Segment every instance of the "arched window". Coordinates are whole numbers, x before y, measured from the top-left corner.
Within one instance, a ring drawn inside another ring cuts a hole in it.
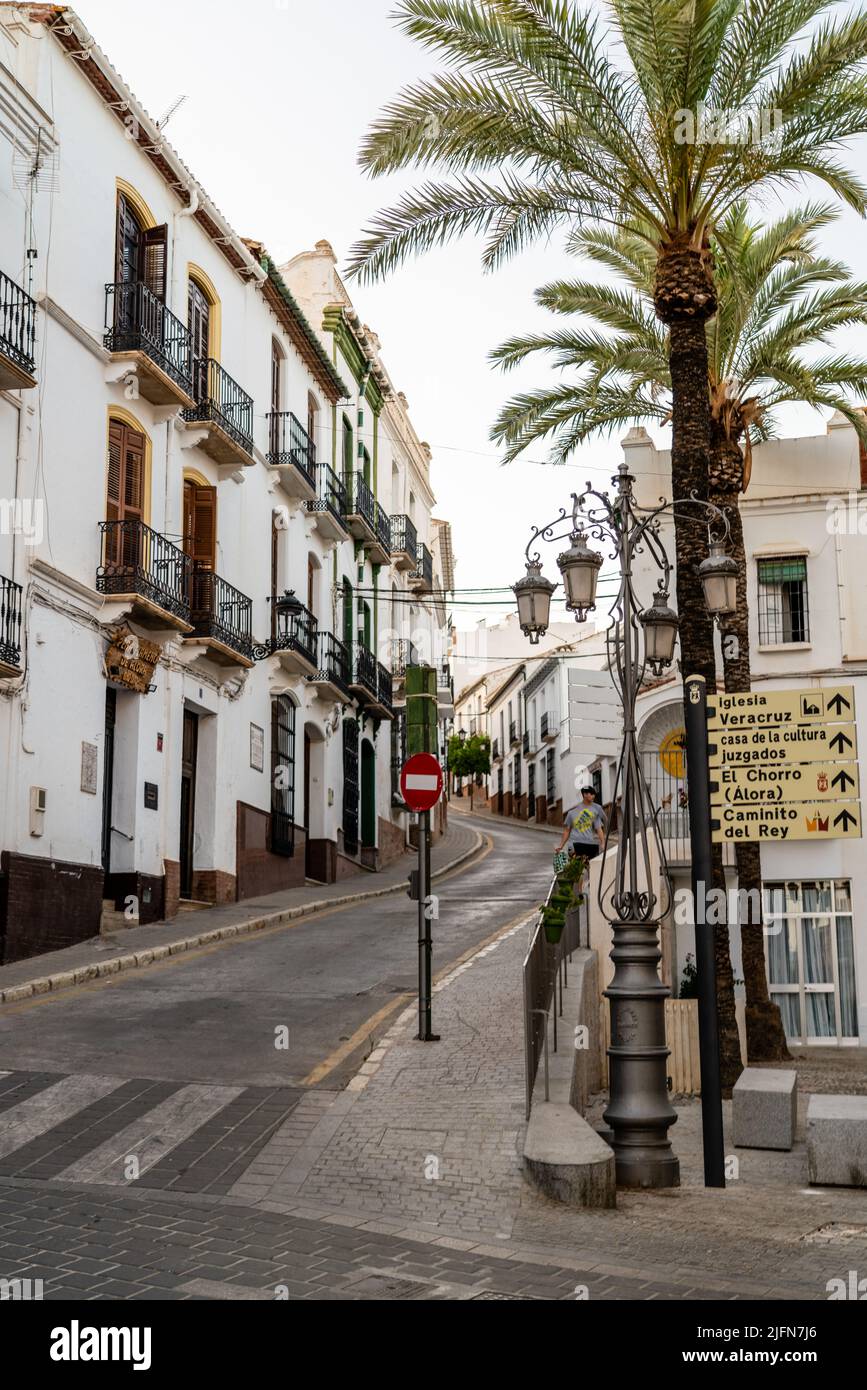
[[[271,701],[271,821],[270,848],[272,853],[290,857],[294,852],[295,766],[295,706],[288,696],[279,696]]]

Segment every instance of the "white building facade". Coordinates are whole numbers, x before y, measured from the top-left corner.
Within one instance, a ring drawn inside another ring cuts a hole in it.
[[[315,304],[301,304],[261,243],[241,240],[168,144],[74,14],[45,6],[4,6],[0,14],[5,154],[0,200],[0,269],[5,277],[0,334],[0,716],[0,937],[7,962],[94,935],[102,926],[172,917],[182,902],[224,902],[382,866],[406,847],[408,815],[392,801],[393,728],[400,705],[400,652],[380,640],[391,620],[393,587],[416,599],[431,649],[445,648],[445,588],[453,585],[449,526],[431,521],[430,458],[419,445],[417,546],[392,513],[391,446],[378,453],[383,419],[396,414],[411,442],[416,436],[376,354]]]

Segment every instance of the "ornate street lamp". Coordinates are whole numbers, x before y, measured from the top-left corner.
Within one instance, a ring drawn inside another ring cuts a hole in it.
[[[718,541],[711,541],[709,556],[698,566],[698,572],[703,588],[706,605],[710,614],[717,618],[735,612],[736,600],[738,569],[737,564],[733,558],[726,554],[724,546]]]
[[[567,600],[567,610],[576,613],[576,621],[581,622],[586,620],[587,613],[595,609],[596,590],[599,571],[603,562],[603,556],[588,547],[585,533],[575,528],[571,535],[569,549],[557,557],[557,564],[563,577]]]
[[[710,555],[699,568],[709,610],[716,616],[731,611],[738,568],[723,550],[730,526],[722,510],[695,497],[644,509],[633,498],[633,478],[624,462],[614,479],[615,499],[588,486],[582,494],[573,494],[571,528],[564,536],[554,532],[568,520],[565,508],[555,520],[533,531],[526,554],[539,538],[552,543],[568,537],[570,548],[558,557],[569,607],[581,621],[595,607],[596,585],[602,556],[588,548],[587,535],[611,546],[611,558],[619,561],[620,579],[606,635],[608,666],[622,705],[623,737],[611,802],[619,806],[620,829],[611,859],[611,817],[605,835],[606,862],[599,880],[598,900],[601,911],[613,927],[613,977],[606,992],[611,1015],[610,1096],[604,1116],[612,1131],[618,1184],[649,1189],[679,1184],[679,1166],[667,1133],[677,1118],[668,1098],[664,1004],[669,991],[659,977],[658,925],[672,903],[671,881],[653,799],[642,771],[636,735],[636,699],[648,667],[658,675],[673,663],[678,626],[678,617],[669,605],[671,566],[661,539],[662,517],[697,512],[708,520]],[[633,566],[637,552],[648,555],[661,574],[651,607],[642,609],[634,589]]]
[[[550,609],[551,597],[557,586],[543,576],[541,570],[541,561],[539,556],[530,557],[528,545],[526,575],[512,587],[517,600],[519,621],[522,631],[534,646],[538,644],[540,637],[545,635],[550,619]]]
[[[660,581],[651,607],[638,616],[644,631],[645,655],[647,663],[657,676],[672,663],[679,624],[678,616],[668,604],[668,594]]]

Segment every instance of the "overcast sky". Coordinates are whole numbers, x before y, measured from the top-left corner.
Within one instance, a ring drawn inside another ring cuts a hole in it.
[[[169,123],[167,137],[240,234],[261,239],[280,261],[326,237],[342,261],[366,219],[411,180],[368,180],[356,165],[360,136],[382,105],[407,81],[433,71],[433,57],[404,38],[390,21],[391,0],[146,0],[78,0],[74,7],[147,110],[157,120],[182,93],[188,98]],[[437,513],[452,521],[459,589],[509,585],[519,576],[530,523],[548,520],[589,475],[604,481],[620,458],[616,440],[589,444],[568,468],[554,469],[527,462],[502,468],[488,437],[490,425],[508,393],[544,380],[541,363],[504,378],[485,361],[490,348],[515,331],[543,329],[548,318],[531,303],[537,285],[581,269],[555,244],[538,247],[493,276],[481,273],[478,243],[468,241],[413,262],[382,285],[349,288],[363,319],[381,336],[384,361],[397,387],[406,392],[415,429],[433,447]],[[824,244],[864,276],[864,226],[850,213],[824,237]],[[824,425],[810,410],[793,409],[784,420],[784,434],[819,433]],[[503,605],[470,610],[461,595],[453,610],[458,626],[470,626],[474,616],[503,614]],[[655,436],[661,448],[668,443],[664,432]],[[543,446],[532,457],[545,459]]]

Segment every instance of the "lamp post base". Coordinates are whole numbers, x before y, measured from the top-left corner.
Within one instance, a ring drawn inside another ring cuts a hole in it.
[[[665,1001],[670,992],[659,978],[658,967],[661,958],[657,938],[657,923],[634,920],[615,924],[611,958],[616,968],[610,986],[604,992],[610,1003],[611,1041],[608,1051],[610,1100],[603,1117],[612,1130],[617,1185],[638,1188],[660,1188],[680,1185],[679,1162],[673,1153],[667,1132],[678,1117],[668,1098],[666,1061],[670,1053],[665,1040]]]

